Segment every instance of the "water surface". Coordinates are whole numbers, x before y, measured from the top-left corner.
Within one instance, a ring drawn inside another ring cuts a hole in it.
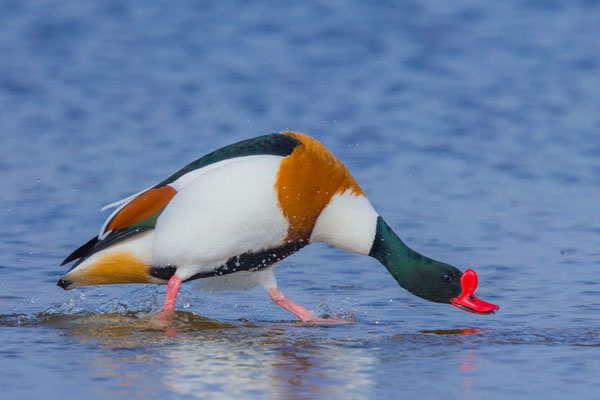
[[[600,214],[600,91],[600,5],[597,1],[484,3],[472,1],[432,1],[396,2],[305,2],[299,6],[273,2],[238,3],[180,2],[175,5],[141,2],[96,1],[83,4],[0,2],[0,266],[0,361],[3,398],[165,398],[381,398],[593,398],[600,390]],[[99,208],[154,184],[189,161],[234,141],[285,129],[303,131],[320,139],[348,166],[379,212],[410,246],[431,257],[479,272],[478,296],[502,307],[494,316],[478,316],[416,298],[400,288],[377,261],[315,243],[286,260],[277,271],[280,288],[295,301],[322,314],[338,312],[357,321],[351,325],[315,326],[297,324],[289,313],[272,304],[263,290],[210,294],[185,284],[175,319],[168,327],[152,316],[163,302],[165,287],[127,285],[62,291],[54,284],[66,269],[58,266],[68,253],[97,233],[106,215]]]

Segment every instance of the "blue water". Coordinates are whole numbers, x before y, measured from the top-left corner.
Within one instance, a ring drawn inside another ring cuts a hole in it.
[[[600,118],[600,1],[486,1],[286,2],[127,2],[99,0],[84,3],[0,1],[0,381],[3,399],[48,398],[295,398],[299,399],[426,398],[494,399],[515,398],[596,398],[600,390]],[[241,139],[287,129],[301,131],[319,138],[347,165],[377,209],[408,244],[428,256],[479,272],[478,296],[502,307],[494,316],[474,316],[447,305],[426,302],[402,290],[377,261],[316,243],[286,260],[278,270],[279,287],[295,301],[320,313],[339,312],[356,319],[355,324],[325,327],[297,325],[287,312],[272,304],[264,291],[207,293],[185,284],[173,326],[164,328],[149,316],[161,308],[165,287],[128,285],[61,291],[54,283],[67,269],[58,266],[64,257],[98,231],[106,215],[99,208],[156,183],[186,163],[214,149]]]

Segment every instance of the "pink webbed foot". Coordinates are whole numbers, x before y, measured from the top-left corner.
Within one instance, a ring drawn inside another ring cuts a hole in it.
[[[344,319],[334,315],[334,318],[320,318],[316,316],[316,314],[293,302],[278,289],[276,288],[268,289],[268,292],[273,302],[294,314],[302,323],[315,324],[341,324],[352,323],[353,321]]]

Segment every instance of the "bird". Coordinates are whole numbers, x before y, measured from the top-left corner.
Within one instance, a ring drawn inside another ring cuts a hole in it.
[[[408,247],[376,211],[359,185],[342,162],[317,139],[299,132],[283,131],[241,141],[216,150],[192,162],[152,187],[103,208],[114,208],[97,235],[71,253],[60,266],[76,261],[56,285],[66,290],[88,285],[139,283],[167,284],[167,292],[161,316],[168,317],[175,311],[177,295],[183,282],[198,280],[214,290],[238,289],[243,291],[261,285],[268,293],[273,302],[294,314],[302,322],[348,322],[341,317],[322,318],[288,298],[278,287],[274,272],[282,260],[313,242],[322,242],[345,250],[374,258],[384,266],[401,287],[421,298],[434,302],[451,304],[470,313],[492,314],[499,306],[479,300],[474,294],[479,279],[471,268],[462,272],[456,267],[427,257]]]

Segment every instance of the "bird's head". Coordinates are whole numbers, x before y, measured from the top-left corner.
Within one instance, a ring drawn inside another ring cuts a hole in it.
[[[390,273],[402,287],[417,296],[430,301],[451,304],[465,311],[480,314],[490,314],[499,309],[496,305],[478,299],[474,294],[478,281],[477,274],[471,269],[467,269],[464,273],[455,267],[448,264],[431,259],[416,252],[405,245],[384,221],[379,216],[377,226],[377,231],[370,255],[383,263]]]

